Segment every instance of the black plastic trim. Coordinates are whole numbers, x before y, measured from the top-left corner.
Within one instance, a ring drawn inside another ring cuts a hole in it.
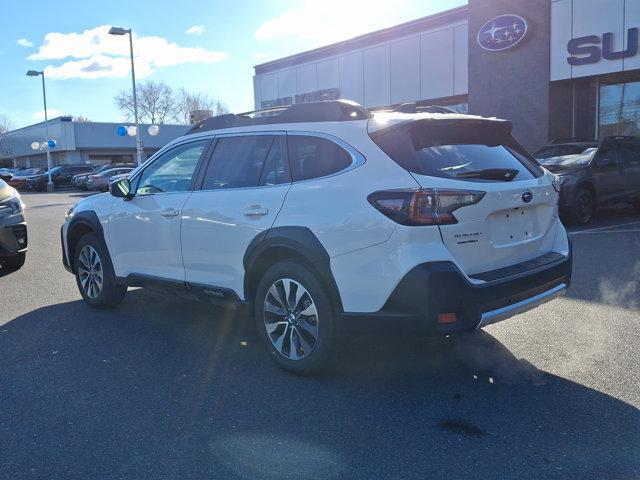
[[[470,278],[489,282],[518,276],[524,273],[531,273],[531,271],[549,267],[553,264],[563,262],[566,256],[558,252],[550,252],[546,254],[527,261],[510,266],[469,276]]]
[[[85,210],[76,213],[70,221],[67,230],[67,253],[69,257],[69,263],[70,271],[74,272],[73,266],[74,250],[72,250],[72,246],[70,240],[70,236],[75,228],[80,225],[84,225],[97,235],[100,240],[106,245],[103,229],[96,213],[91,210]],[[64,241],[61,246],[64,248]]]
[[[561,284],[570,285],[572,272],[572,252],[570,247],[569,255],[545,268],[528,272],[518,277],[499,280],[478,285],[470,283],[452,262],[435,262],[422,264],[415,267],[402,279],[380,311],[371,313],[344,313],[342,317],[346,329],[387,330],[405,330],[436,334],[457,333],[476,329],[483,313],[514,304],[549,290]],[[457,314],[459,321],[449,324],[441,325],[437,323],[438,313],[452,312]]]
[[[240,299],[236,293],[232,289],[204,284],[192,283],[180,280],[170,279],[149,275],[132,273],[124,277],[117,277],[116,282],[121,285],[125,285],[129,287],[155,287],[172,290],[181,293],[192,293],[201,299],[221,306],[239,308],[248,303]]]
[[[329,289],[329,294],[342,312],[342,303],[337,285],[331,271],[329,255],[321,243],[309,228],[298,226],[284,226],[272,228],[257,235],[250,243],[245,253],[243,260],[245,271],[244,291],[246,299],[251,295],[250,283],[252,279],[252,269],[259,257],[269,249],[283,247],[290,249],[305,259],[316,269],[322,280]]]

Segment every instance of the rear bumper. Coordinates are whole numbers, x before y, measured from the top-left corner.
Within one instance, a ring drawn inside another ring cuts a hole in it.
[[[446,334],[470,331],[508,318],[536,307],[563,294],[570,285],[572,270],[572,251],[570,247],[568,255],[542,265],[531,261],[526,270],[509,274],[505,277],[480,284],[470,283],[452,262],[435,262],[418,265],[403,278],[380,311],[373,313],[343,313],[343,324],[347,330],[407,331],[431,334]],[[444,313],[455,313],[458,321],[442,324],[438,322],[438,315]]]

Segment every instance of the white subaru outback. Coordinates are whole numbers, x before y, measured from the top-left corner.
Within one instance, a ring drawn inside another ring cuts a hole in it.
[[[299,374],[316,371],[326,365],[341,330],[356,325],[360,328],[416,329],[426,333],[445,334],[474,330],[532,308],[564,293],[571,280],[571,249],[565,229],[558,218],[558,186],[553,175],[540,167],[512,136],[508,121],[448,113],[371,112],[350,101],[328,101],[296,105],[256,116],[231,114],[211,118],[194,126],[186,135],[172,142],[125,178],[111,184],[109,193],[86,198],[69,211],[61,232],[65,267],[76,276],[82,298],[93,308],[115,307],[123,300],[128,286],[143,286],[151,282],[191,292],[202,298],[229,305],[249,305],[264,343],[276,363]]]

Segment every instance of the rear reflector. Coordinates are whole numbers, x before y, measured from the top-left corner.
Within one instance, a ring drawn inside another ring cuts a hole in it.
[[[484,196],[486,192],[466,190],[414,189],[403,189],[401,190],[390,190],[374,192],[368,196],[368,202],[386,216],[399,224],[411,226],[424,225],[435,225],[454,224],[458,222],[452,212],[462,207],[478,203]]]
[[[457,314],[452,312],[447,312],[445,313],[439,313],[437,323],[440,324],[448,324],[457,322],[458,320]]]

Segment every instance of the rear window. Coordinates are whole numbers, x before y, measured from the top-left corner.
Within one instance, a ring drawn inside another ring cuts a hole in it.
[[[420,175],[469,181],[487,182],[498,181],[517,181],[528,180],[541,176],[543,172],[502,126],[498,128],[485,124],[471,124],[467,126],[435,125],[431,122],[416,121],[411,123],[385,129],[372,133],[371,137],[382,150],[399,165],[409,171]]]

